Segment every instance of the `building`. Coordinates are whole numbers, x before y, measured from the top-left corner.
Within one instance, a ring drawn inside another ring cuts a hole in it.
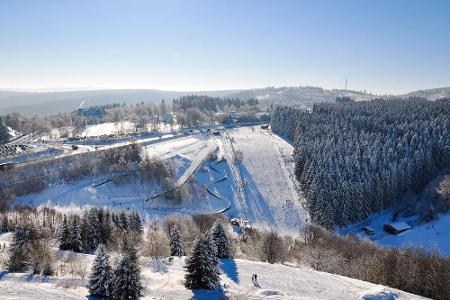
[[[15,167],[15,163],[13,162],[6,162],[4,163],[0,163],[0,169],[1,171],[5,171],[13,169]]]
[[[395,223],[384,224],[384,226],[383,228],[385,232],[392,234],[398,234],[408,230],[411,229],[411,226],[404,222],[393,222]]]
[[[363,227],[362,227],[361,231],[368,235],[373,235],[375,233],[375,229],[373,227],[369,226],[365,226]]]
[[[106,112],[104,108],[96,106],[92,106],[94,107],[83,108],[79,108],[77,112],[79,116],[90,117],[95,117],[102,118],[106,116]]]

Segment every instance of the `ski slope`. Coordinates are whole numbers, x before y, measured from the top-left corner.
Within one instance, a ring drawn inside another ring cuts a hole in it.
[[[49,206],[61,210],[80,210],[85,207],[94,206],[108,207],[118,209],[139,211],[144,218],[149,220],[155,217],[163,217],[175,213],[184,214],[207,213],[215,212],[230,205],[226,202],[207,197],[199,199],[195,202],[189,201],[184,202],[180,205],[167,207],[167,201],[161,201],[159,205],[147,205],[144,201],[153,195],[163,192],[159,185],[134,181],[124,184],[117,185],[110,181],[111,175],[106,175],[92,178],[88,178],[72,183],[56,184],[39,193],[18,197],[13,204],[31,205],[36,207],[43,206]],[[153,158],[172,161],[176,169],[175,185],[179,186],[183,184],[194,175],[206,159],[209,153],[217,147],[214,139],[200,135],[182,137],[175,139],[167,140],[143,146],[143,155]]]
[[[222,299],[226,297],[230,299],[354,299],[390,300],[423,299],[424,298],[394,289],[358,280],[322,272],[315,271],[308,268],[298,268],[289,266],[242,260],[222,260],[221,269],[221,290],[212,292],[201,290],[192,291],[185,288],[183,284],[185,272],[184,265],[185,258],[174,258],[171,263],[167,258],[160,261],[143,260],[142,279],[144,290],[142,299]],[[74,287],[65,289],[61,287],[61,282],[68,279],[53,277],[31,276],[21,273],[8,274],[0,272],[0,299],[43,299],[47,300],[66,299],[86,299],[88,292],[81,278],[74,278]],[[256,283],[252,283],[251,276],[254,272],[259,276]]]
[[[231,143],[235,150],[243,152],[243,160],[239,167],[238,185],[241,179],[244,192],[240,205],[242,215],[257,226],[268,230],[273,229],[283,232],[296,233],[307,220],[308,215],[303,205],[304,200],[296,189],[296,181],[290,170],[292,166],[289,162],[293,149],[291,145],[277,136],[272,136],[267,130],[263,130],[258,127],[242,127],[228,131],[231,141],[224,137],[224,144]],[[224,147],[226,151],[230,151],[230,147]]]
[[[150,218],[176,213],[186,214],[213,213],[226,209],[228,217],[243,217],[259,228],[266,230],[274,229],[284,233],[296,233],[307,220],[308,216],[303,206],[304,200],[299,193],[297,184],[293,174],[292,145],[280,138],[257,126],[223,130],[221,137],[203,133],[158,141],[153,139],[148,145],[145,140],[139,140],[144,156],[172,161],[176,168],[176,186],[180,186],[190,179],[204,185],[208,183],[208,178],[219,179],[223,177],[228,179],[210,187],[210,193],[204,188],[205,193],[195,201],[184,201],[177,206],[168,205],[167,201],[144,201],[163,192],[159,186],[134,182],[121,186],[117,186],[108,181],[108,175],[95,178],[89,178],[73,183],[55,185],[39,193],[17,198],[16,203],[35,206],[48,205],[63,209],[67,207],[81,209],[86,206],[104,206],[128,210],[139,210],[143,216]],[[218,161],[214,163],[220,174],[215,174],[206,162],[207,158],[217,148]],[[243,151],[243,162],[234,161],[235,151]],[[206,179],[200,169],[207,169]],[[218,194],[221,200],[213,195]],[[218,163],[224,157],[225,161]]]

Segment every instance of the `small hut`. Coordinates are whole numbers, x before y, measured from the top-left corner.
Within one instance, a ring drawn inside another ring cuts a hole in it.
[[[371,226],[366,226],[362,227],[361,231],[368,235],[373,235],[375,233],[375,229]]]
[[[384,224],[384,226],[383,228],[385,232],[392,234],[398,234],[408,230],[411,229],[411,226],[404,222],[393,222],[395,223]]]
[[[4,163],[0,163],[0,169],[1,171],[5,171],[13,169],[15,167],[15,163],[13,162],[6,162]]]

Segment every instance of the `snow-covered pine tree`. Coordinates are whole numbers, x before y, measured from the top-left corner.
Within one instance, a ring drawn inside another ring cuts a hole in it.
[[[81,232],[78,218],[74,218],[72,223],[71,230],[71,246],[73,251],[76,252],[80,253],[84,250],[82,246]]]
[[[125,255],[121,259],[114,272],[113,281],[113,291],[111,295],[112,299],[122,300],[125,299],[138,299],[142,294],[143,287],[141,281],[141,269],[139,265],[137,249],[129,243],[126,243],[125,248]]]
[[[4,124],[2,119],[0,117],[0,144],[6,143],[9,140],[10,136],[8,131],[5,125]]]
[[[217,257],[220,258],[230,258],[231,254],[230,253],[230,247],[228,237],[221,221],[217,220],[214,224],[211,230],[211,237],[214,244],[217,250]]]
[[[4,214],[2,214],[0,226],[0,232],[8,232],[9,230],[9,223],[8,216],[5,212]]]
[[[88,216],[89,230],[88,234],[88,238],[90,246],[91,249],[95,249],[97,248],[99,244],[101,239],[100,234],[100,224],[96,208],[91,208],[89,211]]]
[[[106,212],[104,212],[101,224],[100,235],[101,243],[105,245],[109,244],[109,243],[111,239],[112,232],[111,215],[109,211],[107,209]]]
[[[194,248],[190,257],[186,261],[187,274],[185,276],[185,286],[190,289],[216,289],[220,284],[220,270],[219,266],[220,262],[215,253],[215,249],[210,237],[206,233],[197,238]]]
[[[109,256],[104,245],[101,243],[97,249],[96,257],[92,266],[90,275],[89,280],[89,293],[93,296],[105,298],[109,298],[111,290],[112,271],[109,260]]]
[[[138,213],[139,212],[133,211],[130,215],[129,213],[128,222],[128,233],[132,236],[134,244],[139,244],[142,242],[143,236],[143,225],[140,217]]]
[[[121,211],[119,215],[119,224],[120,228],[124,231],[128,231],[129,224],[127,214],[123,211]]]
[[[72,239],[69,228],[66,215],[64,215],[63,222],[59,230],[59,239],[60,243],[59,248],[61,250],[70,250],[72,249],[72,245],[71,241]]]
[[[29,262],[30,254],[30,240],[29,242],[31,228],[27,225],[25,226],[18,224],[15,229],[12,242],[9,247],[9,257],[7,267],[10,272],[22,272],[27,270]]]
[[[170,236],[170,255],[173,256],[181,256],[185,255],[184,249],[180,233],[176,227],[172,227],[169,234]]]
[[[134,211],[129,215],[129,229],[139,234],[142,234],[143,232],[143,225],[140,217],[138,212]]]

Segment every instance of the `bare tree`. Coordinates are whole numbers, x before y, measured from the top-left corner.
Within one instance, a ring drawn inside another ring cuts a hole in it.
[[[266,261],[272,264],[278,262],[283,262],[285,258],[285,251],[284,242],[277,232],[272,231],[266,235],[263,239],[261,249],[261,258]]]

